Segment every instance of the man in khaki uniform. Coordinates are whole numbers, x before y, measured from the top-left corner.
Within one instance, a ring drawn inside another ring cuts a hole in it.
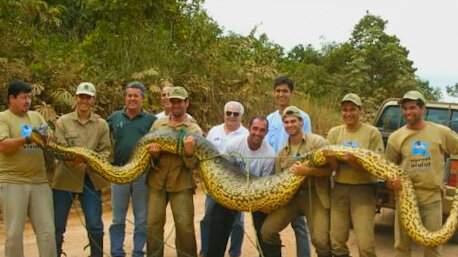
[[[329,236],[329,177],[331,173],[331,165],[321,168],[315,168],[307,167],[298,162],[295,162],[295,159],[306,153],[327,145],[326,140],[320,136],[312,133],[305,134],[301,128],[304,122],[302,118],[300,109],[294,106],[288,106],[283,112],[282,116],[285,129],[289,136],[287,143],[279,152],[276,164],[276,172],[281,172],[290,167],[291,171],[299,175],[306,175],[311,177],[306,178],[298,192],[294,195],[293,199],[285,205],[275,210],[268,215],[261,229],[261,239],[266,243],[281,246],[281,241],[279,233],[290,223],[293,218],[300,214],[305,215],[308,222],[311,236],[311,240],[316,250],[318,257],[328,257],[332,256]],[[273,256],[282,256],[280,255],[270,255]]]
[[[193,195],[195,186],[192,171],[197,164],[197,160],[194,155],[194,148],[195,140],[193,136],[188,135],[183,138],[184,153],[183,157],[160,150],[158,144],[150,144],[150,152],[154,161],[154,165],[148,175],[147,180],[147,184],[149,188],[147,228],[148,233],[147,244],[147,256],[152,257],[163,257],[163,238],[167,204],[170,202],[176,229],[176,240],[177,256],[197,256],[196,243],[194,225],[194,216]],[[187,115],[186,111],[189,104],[188,93],[183,87],[174,87],[170,93],[169,98],[171,105],[171,111],[170,115],[156,121],[151,128],[151,131],[168,130],[190,132],[202,134],[202,131],[195,120]]]
[[[345,158],[346,162],[340,162],[334,178],[334,186],[331,192],[331,217],[330,234],[332,249],[332,253],[337,257],[348,257],[350,252],[346,244],[348,240],[350,227],[352,223],[359,251],[359,256],[364,257],[372,257],[376,256],[375,247],[374,228],[375,210],[375,194],[376,178],[366,171],[359,165],[356,162],[353,155],[347,154]],[[362,105],[361,101],[358,95],[351,93],[344,96],[341,102],[341,115],[344,124],[333,128],[329,131],[327,139],[330,144],[358,147],[371,150],[381,154],[384,150],[382,137],[379,131],[373,126],[360,122],[361,109]]]
[[[4,220],[5,243],[4,241],[5,257],[23,257],[23,235],[25,223],[28,217],[34,229],[37,240],[39,257],[56,257],[56,249],[54,233],[52,193],[47,181],[45,162],[43,152],[37,145],[32,143],[30,136],[33,128],[47,124],[44,119],[39,113],[30,110],[32,91],[31,85],[18,80],[14,80],[9,83],[8,91],[9,109],[0,113],[0,191]]]
[[[85,164],[81,158],[77,158],[71,161],[60,162],[52,184],[54,205],[57,253],[59,257],[62,252],[63,235],[65,231],[69,212],[74,198],[78,196],[85,218],[85,222],[90,244],[91,257],[103,257],[103,229],[102,212],[101,189],[108,186],[108,182],[93,171]],[[88,82],[83,82],[77,87],[75,100],[76,102],[76,110],[60,117],[57,121],[56,126],[55,136],[59,144],[67,146],[74,146],[87,148],[106,156],[110,153],[111,146],[108,126],[107,122],[93,113],[91,108],[94,104],[96,91],[94,85]]]
[[[456,133],[447,127],[424,120],[425,108],[426,101],[424,97],[419,91],[408,91],[399,102],[403,112],[404,117],[406,121],[406,125],[400,128],[389,136],[386,149],[386,158],[402,167],[411,179],[416,193],[420,213],[424,226],[430,230],[439,230],[442,226],[442,212],[441,189],[443,184],[444,170],[444,153],[454,154],[458,154],[458,137]],[[400,219],[399,206],[396,206],[395,225],[395,256],[400,257],[411,256],[411,240],[401,223]],[[435,248],[424,248],[424,256],[442,256],[442,245]],[[399,180],[388,180],[386,185],[396,191],[403,190]]]

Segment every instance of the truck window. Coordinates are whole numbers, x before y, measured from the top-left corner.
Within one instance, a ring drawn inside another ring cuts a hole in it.
[[[425,119],[432,122],[446,126],[448,126],[449,116],[449,109],[428,108],[427,108],[427,113]]]
[[[450,123],[450,128],[456,132],[458,133],[458,110],[453,110],[452,113],[452,117]]]
[[[377,122],[376,126],[380,129],[385,130],[389,130],[393,131],[397,129],[399,126],[400,120],[402,116],[401,110],[400,110],[399,106],[388,106],[383,112],[380,118]],[[458,121],[458,117],[457,115],[457,119]]]

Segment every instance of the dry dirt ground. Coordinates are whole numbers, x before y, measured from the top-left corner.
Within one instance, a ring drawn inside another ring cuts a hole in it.
[[[83,250],[88,241],[83,224],[83,219],[81,211],[73,209],[68,220],[67,230],[63,247],[68,257],[84,257],[89,256],[89,249]],[[392,210],[383,210],[383,213],[377,215],[376,235],[376,248],[378,256],[393,256],[393,228],[392,223],[394,219]],[[250,257],[259,256],[254,245],[255,239],[250,215],[245,215],[245,226],[246,234],[243,245],[242,252],[242,256],[248,256]],[[173,248],[175,234],[172,215],[169,208],[167,215],[167,222],[165,226],[165,236],[166,240],[165,255],[167,257],[177,256]],[[196,239],[198,246],[200,250],[200,228],[199,223],[203,216],[204,194],[198,190],[194,198],[195,210],[195,217]],[[29,223],[27,223],[24,235],[24,241],[25,257],[33,257],[38,256],[34,233]],[[295,255],[295,237],[292,229],[289,227],[282,232],[283,245],[283,256],[289,257]],[[104,249],[107,257],[109,255],[109,244],[108,229],[111,222],[111,213],[109,201],[105,201],[103,218],[105,226]],[[130,211],[128,215],[125,249],[128,254],[132,251],[133,214]],[[444,257],[458,256],[458,244],[449,243],[444,246]],[[0,256],[4,256],[4,235],[3,224],[0,220]],[[352,233],[348,244],[353,256],[358,256],[356,242]],[[421,252],[421,247],[415,245],[413,251],[413,256],[422,256]],[[314,252],[311,256],[317,256]]]

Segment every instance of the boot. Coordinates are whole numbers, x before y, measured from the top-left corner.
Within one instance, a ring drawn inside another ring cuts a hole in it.
[[[103,232],[101,233],[91,233],[89,237],[89,241],[90,251],[91,252],[90,257],[103,257],[104,254],[103,249]]]

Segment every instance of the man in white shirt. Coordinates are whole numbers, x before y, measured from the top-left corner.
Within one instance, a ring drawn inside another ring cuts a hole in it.
[[[166,117],[170,113],[171,107],[171,105],[168,98],[171,91],[173,87],[171,84],[165,84],[161,91],[161,106],[163,110],[163,111],[157,114],[156,115],[156,116],[158,119]]]
[[[248,134],[248,130],[241,124],[242,117],[244,113],[244,108],[241,103],[234,101],[228,101],[224,107],[224,123],[211,128],[206,138],[217,148],[220,153],[224,153],[229,141],[238,136]],[[229,255],[232,257],[237,257],[241,255],[241,248],[244,234],[243,213],[241,212],[237,212],[230,234],[231,234],[231,245],[229,251]],[[208,254],[209,228],[212,210],[216,202],[207,194],[205,205],[205,215],[203,219],[200,223],[201,227],[201,247],[200,256],[210,256]]]
[[[240,136],[235,138],[228,143],[225,152],[227,154],[236,153],[243,158],[242,165],[244,169],[251,176],[259,177],[269,175],[273,173],[275,160],[275,152],[266,140],[264,140],[268,130],[268,122],[266,117],[258,116],[251,119],[248,129],[249,134]],[[210,227],[208,256],[217,257],[223,257],[228,239],[231,229],[231,225],[234,221],[236,212],[216,203],[211,214],[212,216]],[[267,256],[271,253],[282,251],[279,246],[278,249],[272,249],[272,245],[264,244],[260,238],[260,231],[262,224],[266,218],[267,214],[260,212],[253,212],[253,220],[257,235],[259,239],[259,246],[263,253],[263,256]]]

